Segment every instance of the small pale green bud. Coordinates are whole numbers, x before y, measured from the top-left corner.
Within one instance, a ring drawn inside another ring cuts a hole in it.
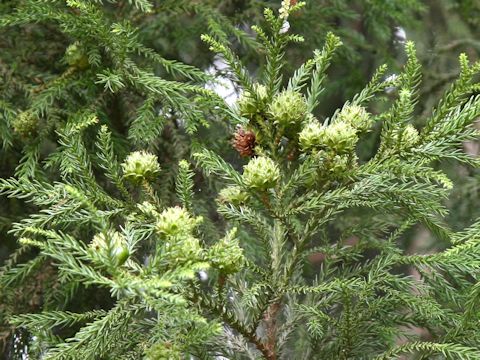
[[[33,114],[29,112],[22,112],[12,121],[12,125],[15,132],[24,138],[31,138],[35,136],[38,132],[39,125],[39,121],[38,117]]]
[[[358,140],[358,137],[354,128],[350,124],[343,122],[336,122],[328,126],[323,126],[316,122],[310,122],[300,133],[299,140],[302,150],[306,151],[314,148],[319,149],[329,149],[336,153],[341,154],[352,152]]]
[[[160,171],[160,167],[158,163],[158,159],[156,155],[143,151],[136,151],[129,154],[125,160],[122,164],[124,178],[134,183],[140,182],[143,180],[152,180]]]
[[[301,149],[305,151],[312,149],[321,145],[325,136],[325,128],[317,121],[312,121],[307,124],[302,130],[299,135],[299,141]]]
[[[402,101],[408,101],[412,96],[412,92],[410,90],[406,89],[401,89],[399,93],[399,97],[401,100]]]
[[[264,104],[267,97],[267,91],[266,87],[260,84],[254,84],[254,89],[255,93],[254,95],[247,91],[244,91],[239,100],[237,106],[238,106],[238,110],[241,116],[248,118],[252,117],[259,112],[263,110]]]
[[[365,131],[369,129],[373,124],[373,120],[369,114],[364,107],[357,105],[346,105],[338,115],[336,122],[343,122],[348,124],[360,131]]]
[[[106,235],[102,233],[99,233],[94,236],[90,244],[91,249],[97,251],[103,251],[103,250],[108,248],[109,241],[107,239]]]
[[[188,235],[182,238],[178,238],[171,242],[165,243],[165,248],[164,259],[171,263],[178,264],[184,264],[190,262],[196,262],[202,258],[202,254],[203,250],[198,239]]]
[[[333,177],[335,178],[344,177],[342,176],[351,166],[348,155],[335,155],[329,162],[329,166],[328,170]]]
[[[111,230],[106,233],[99,233],[94,236],[90,245],[90,248],[93,256],[103,262],[105,262],[101,260],[108,260],[108,262],[117,266],[121,266],[128,258],[130,254],[124,237],[120,233],[116,231]]]
[[[415,145],[419,142],[420,138],[419,134],[417,130],[413,125],[409,124],[404,128],[401,138],[405,148],[407,148],[411,147]]]
[[[212,266],[218,269],[225,274],[229,274],[237,272],[242,268],[245,262],[243,251],[239,244],[238,239],[235,238],[236,232],[236,228],[234,228],[222,239],[209,249],[208,257],[211,259]]]
[[[244,166],[244,170],[242,178],[244,182],[249,188],[253,188],[263,190],[274,187],[278,181],[280,177],[280,172],[278,167],[273,160],[267,157],[263,156],[259,156],[250,160],[248,164]]]
[[[248,201],[249,197],[248,193],[247,193],[237,186],[231,186],[225,188],[221,190],[219,194],[218,201],[223,204],[227,204],[240,205],[244,204]]]
[[[83,48],[79,42],[75,42],[67,47],[65,54],[65,59],[68,65],[75,67],[79,69],[84,69],[88,67],[89,63],[88,58]]]
[[[333,150],[338,154],[342,154],[351,152],[355,148],[358,138],[356,131],[350,124],[342,122],[338,122],[330,125],[325,128],[324,138],[324,142],[327,147]]]
[[[302,94],[291,90],[286,90],[276,95],[268,109],[268,113],[276,125],[277,124],[280,128],[286,129],[294,127],[298,127],[305,118],[308,110],[305,100]]]
[[[137,207],[140,211],[142,213],[149,216],[158,216],[158,213],[154,205],[147,201],[145,201],[141,203],[136,205]]]
[[[196,218],[192,218],[188,212],[183,208],[177,206],[175,207],[171,207],[166,209],[159,215],[158,220],[156,227],[157,230],[160,234],[164,234],[168,236],[173,236],[180,235],[191,234],[194,229],[198,224],[202,220],[201,217]]]
[[[267,90],[266,86],[256,83],[254,86],[254,88],[258,98],[262,101],[266,100],[268,93],[267,95]]]
[[[181,352],[175,346],[168,342],[158,343],[154,345],[149,349],[146,352],[145,360],[180,360],[183,358]]]
[[[449,190],[453,189],[453,183],[448,177],[448,176],[443,173],[439,173],[434,177],[445,189]]]
[[[397,150],[403,151],[408,149],[414,146],[419,142],[420,138],[419,133],[413,125],[409,124],[405,128],[401,129],[397,129],[393,131],[392,137],[393,143],[396,147]]]

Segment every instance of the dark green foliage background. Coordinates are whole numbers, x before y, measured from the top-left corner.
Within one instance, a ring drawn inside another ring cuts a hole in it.
[[[252,73],[260,73],[266,64],[259,61],[259,48],[237,29],[249,31],[250,25],[262,23],[264,7],[278,8],[280,1],[188,1],[178,0],[152,1],[155,11],[145,15],[126,1],[106,2],[90,19],[80,16],[61,2],[55,1],[3,0],[0,5],[0,177],[5,179],[15,175],[53,182],[59,179],[59,166],[51,156],[59,147],[58,130],[64,126],[71,115],[89,107],[93,103],[101,124],[107,124],[112,132],[117,152],[122,159],[130,150],[146,148],[160,154],[160,164],[166,175],[159,191],[165,204],[173,202],[178,160],[190,157],[192,150],[206,144],[239,168],[245,163],[230,146],[234,127],[224,122],[218,112],[210,111],[213,122],[207,129],[200,114],[212,104],[202,104],[193,89],[179,87],[178,93],[188,93],[179,104],[145,103],[146,83],[139,87],[127,82],[114,91],[108,91],[97,75],[129,72],[116,62],[123,58],[130,58],[141,71],[148,71],[163,79],[198,84],[207,77],[199,70],[190,76],[190,65],[205,71],[215,59],[199,35],[208,32],[228,40]],[[423,66],[423,80],[417,112],[426,116],[448,84],[458,75],[458,54],[465,51],[474,63],[480,55],[479,29],[480,3],[474,0],[395,0],[310,0],[302,11],[292,16],[289,23],[296,33],[303,35],[306,41],[302,44],[288,48],[286,54],[286,75],[291,75],[314,50],[323,47],[325,34],[332,30],[344,43],[329,71],[328,86],[316,114],[320,120],[327,118],[347,100],[363,88],[379,65],[387,63],[392,74],[400,70],[406,59],[402,39],[396,35],[396,28],[403,28],[408,38],[417,44],[417,52]],[[478,207],[480,173],[466,166],[450,163],[437,163],[436,167],[445,169],[456,185],[447,207],[451,210],[446,220],[453,229],[462,229],[472,223],[480,214]],[[12,334],[2,315],[11,311],[20,312],[37,311],[41,304],[47,308],[49,299],[42,298],[42,287],[51,287],[47,266],[44,272],[46,276],[30,286],[17,289],[17,296],[0,297],[0,351],[14,359],[11,348]],[[37,207],[21,200],[2,197],[0,204],[0,264],[14,252],[17,246],[14,238],[8,231],[13,223],[34,212]],[[445,247],[417,226],[406,236],[402,248],[427,252]],[[78,40],[86,50],[92,64],[88,69],[72,71],[65,59],[65,49]],[[39,113],[36,131],[26,137],[15,130],[15,119],[25,110]],[[198,172],[194,178],[200,201],[199,210],[212,215],[215,209],[207,201],[215,195],[208,191],[207,178]],[[106,301],[100,292],[93,299],[88,289],[82,289],[68,310],[81,311]],[[155,114],[156,108],[171,109],[173,104],[192,109],[192,119],[187,119],[187,127],[179,126],[179,115],[173,109],[168,116]],[[365,142],[359,155],[363,159],[370,158],[378,145],[380,133],[378,127]],[[161,119],[162,127],[134,127],[141,116]],[[221,219],[217,217],[218,223],[206,224],[203,231],[216,236]],[[126,26],[117,35],[104,32],[114,22]],[[164,58],[159,60],[148,52],[140,53],[137,43],[154,50]],[[45,171],[35,165],[49,160],[55,165]],[[15,12],[27,9],[22,21],[12,21]],[[93,169],[100,185],[106,183],[99,169]],[[375,113],[386,108],[382,102],[372,104]],[[35,256],[35,252],[18,254],[20,258],[27,260]],[[478,153],[477,144],[469,144],[466,150]],[[87,151],[94,153],[93,134]],[[144,133],[155,134],[145,144]]]

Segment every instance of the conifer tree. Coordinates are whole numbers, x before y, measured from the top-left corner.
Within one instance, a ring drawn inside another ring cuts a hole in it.
[[[115,143],[115,150],[122,158],[130,151],[145,149],[162,154],[158,158],[163,170],[163,183],[158,195],[170,203],[175,174],[179,171],[177,163],[191,152],[190,139],[216,145],[217,149],[228,149],[228,129],[215,106],[208,105],[212,99],[205,96],[204,84],[207,80],[211,89],[211,76],[205,74],[205,68],[211,66],[212,55],[200,41],[200,33],[209,31],[217,37],[245,45],[240,55],[252,67],[263,67],[264,63],[255,54],[258,50],[256,42],[240,30],[260,20],[264,5],[253,1],[239,2],[225,1],[143,1],[121,2],[10,0],[0,2],[0,49],[0,101],[1,177],[8,178],[12,176],[54,182],[60,179],[58,166],[37,166],[45,162],[54,164],[62,142],[60,134],[74,118],[96,115],[100,123],[108,125]],[[360,8],[346,1],[331,2],[320,0],[310,3],[307,11],[290,22],[304,31],[326,31],[342,21],[341,34],[347,44],[343,59],[361,59],[360,52],[371,38],[380,39],[376,34],[392,32],[394,24],[413,18],[407,15],[419,9],[418,3],[406,2],[384,17],[374,16],[380,9],[380,4],[373,4],[365,11],[365,1]],[[0,227],[2,231],[0,246],[0,263],[10,254],[17,261],[30,259],[34,254],[20,249],[15,253],[15,239],[12,233],[7,233],[13,223],[38,210],[37,205],[11,198],[4,198],[0,204]],[[39,310],[41,299],[42,288],[49,285],[49,271],[43,271],[41,277],[33,277],[37,285],[19,290],[13,309],[2,303],[0,310],[0,352],[12,332],[3,315],[11,311],[26,312]],[[361,33],[354,23],[363,16],[371,26],[366,27],[365,38],[353,34]],[[300,57],[298,51],[305,52],[300,48],[288,55],[291,70]],[[319,37],[310,37],[307,49],[316,48]],[[95,157],[95,147],[90,142],[85,151]],[[278,8],[277,0],[264,3]],[[93,168],[98,182],[100,174]],[[352,69],[351,62],[342,61]],[[385,43],[389,41],[386,37],[380,40]]]
[[[77,25],[63,30],[72,37],[84,34],[65,49],[66,72],[50,83],[29,104],[28,109],[14,118],[13,131],[28,139],[24,156],[13,177],[0,179],[0,194],[31,203],[32,213],[15,222],[10,230],[20,245],[0,271],[1,316],[12,325],[30,333],[29,355],[40,359],[140,359],[223,358],[308,359],[393,359],[403,355],[420,358],[479,359],[480,351],[478,325],[478,222],[456,233],[441,220],[447,215],[445,201],[454,184],[434,163],[446,159],[478,167],[478,159],[461,151],[462,142],[478,137],[473,124],[480,114],[477,77],[480,63],[470,63],[466,55],[459,56],[460,75],[419,128],[414,126],[422,71],[412,42],[405,44],[407,59],[401,75],[385,81],[386,66],[380,66],[366,87],[322,122],[315,114],[326,86],[327,71],[341,40],[328,32],[324,46],[285,80],[285,51],[291,42],[293,47],[304,40],[289,29],[289,20],[306,4],[284,0],[278,12],[266,8],[264,26],[253,26],[257,38],[238,34],[265,55],[263,71],[254,78],[218,31],[201,37],[229,66],[228,74],[241,88],[241,97],[232,109],[202,84],[210,78],[198,69],[163,59],[143,46],[129,24],[112,21],[91,2],[70,1],[60,10],[56,3],[28,1],[1,25],[40,21],[42,15]],[[147,144],[157,140],[166,121],[171,121],[171,139],[157,145],[162,150],[180,134],[221,118],[244,164],[224,157],[217,141],[193,138],[174,151],[159,151]],[[408,253],[403,241],[416,224],[422,224],[448,248],[432,254]],[[363,140],[375,128],[379,133],[379,148],[368,158],[358,156]],[[143,63],[156,60],[185,81],[160,78]],[[33,313],[16,308],[17,298],[34,294],[38,303]],[[39,163],[40,148],[54,130],[57,146]],[[112,102],[135,108],[138,114],[131,123],[117,118],[124,116]],[[133,7],[149,11],[149,2],[135,1]],[[384,91],[393,87],[398,93],[393,100]]]

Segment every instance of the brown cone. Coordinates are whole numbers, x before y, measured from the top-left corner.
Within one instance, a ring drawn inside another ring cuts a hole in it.
[[[256,139],[255,134],[251,131],[246,131],[242,128],[238,128],[234,136],[233,143],[234,148],[237,150],[242,157],[250,157],[254,155],[254,150],[256,143]]]

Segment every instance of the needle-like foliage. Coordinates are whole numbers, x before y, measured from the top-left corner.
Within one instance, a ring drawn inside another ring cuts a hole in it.
[[[435,164],[449,159],[478,168],[478,159],[461,151],[463,142],[478,137],[473,123],[480,115],[479,85],[475,82],[480,66],[460,55],[460,75],[419,129],[414,126],[422,71],[412,42],[405,43],[407,58],[402,75],[384,81],[386,66],[381,66],[366,87],[323,122],[314,116],[327,83],[327,70],[341,44],[340,38],[329,32],[324,45],[288,79],[284,79],[285,50],[304,40],[290,30],[289,20],[305,3],[283,0],[279,12],[266,8],[264,26],[254,26],[255,40],[235,29],[246,44],[257,44],[265,56],[263,72],[254,77],[218,30],[201,37],[227,64],[229,74],[241,90],[241,97],[231,109],[201,84],[209,79],[201,71],[163,58],[143,46],[129,24],[112,21],[94,2],[72,0],[59,7],[56,1],[28,1],[11,15],[0,19],[0,27],[54,19],[68,36],[83,34],[81,43],[73,42],[65,53],[68,70],[41,88],[18,118],[18,131],[33,140],[14,177],[0,179],[0,195],[30,203],[34,211],[14,223],[10,231],[18,240],[19,248],[0,270],[0,297],[8,306],[0,316],[31,335],[30,356],[41,359],[176,359],[191,357],[209,359],[394,359],[400,357],[439,359],[478,359],[480,355],[478,324],[480,246],[477,222],[457,233],[442,221],[448,212],[445,203],[454,184]],[[171,116],[188,134],[213,117],[237,125],[234,146],[246,160],[242,169],[224,155],[216,142],[196,140],[177,164],[145,145],[162,134],[164,123]],[[131,148],[118,138],[121,132],[107,105],[119,96],[138,100],[137,115],[123,134],[135,144]],[[407,251],[402,241],[421,225],[448,247],[430,254]],[[364,137],[375,128],[379,129],[379,145],[372,157],[364,159],[357,156]],[[36,313],[19,312],[14,305],[16,296],[40,292]],[[169,73],[184,76],[183,81],[163,79],[145,66],[141,58],[160,62]],[[55,131],[58,146],[40,164],[38,150],[48,131]],[[150,2],[137,0],[129,3],[141,12],[153,11]],[[381,100],[386,110],[374,114],[369,104]],[[385,89],[397,89],[395,98],[386,96]]]

